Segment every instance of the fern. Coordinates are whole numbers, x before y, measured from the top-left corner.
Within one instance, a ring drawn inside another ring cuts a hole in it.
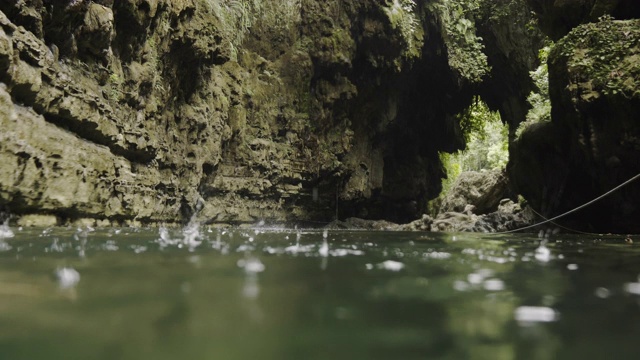
[[[461,78],[476,83],[482,81],[483,77],[488,74],[490,69],[488,63],[487,57],[484,53],[484,47],[482,43],[482,39],[476,35],[476,29],[473,14],[480,8],[480,1],[476,0],[435,0],[427,4],[427,8],[435,18],[436,22],[440,29],[447,49],[449,65],[459,74]]]
[[[403,53],[404,57],[410,59],[420,56],[423,43],[423,34],[420,20],[416,11],[416,4],[415,0],[393,0],[391,4],[388,3],[383,9],[389,20],[393,29],[398,30],[406,45],[406,47]]]

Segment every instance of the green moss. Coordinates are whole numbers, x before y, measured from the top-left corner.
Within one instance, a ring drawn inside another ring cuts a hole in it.
[[[575,88],[580,88],[583,100],[597,98],[599,93],[606,95],[619,95],[627,98],[640,97],[640,52],[640,20],[616,21],[609,16],[600,18],[600,22],[582,25],[576,28],[560,41],[553,52],[554,61],[566,61],[569,72],[574,76],[571,80]]]
[[[421,52],[424,42],[424,32],[419,16],[416,11],[416,4],[415,0],[394,0],[385,2],[387,3],[382,8],[389,20],[392,28],[400,33],[400,37],[404,42],[404,46],[402,54],[404,58],[409,60],[421,57]],[[395,64],[399,66],[401,64]]]
[[[461,78],[474,83],[479,83],[490,71],[487,57],[484,51],[484,46],[480,37],[476,35],[475,13],[480,7],[482,1],[476,0],[472,1],[462,0],[437,0],[427,4],[427,7],[434,16],[441,30],[444,42],[447,47],[449,65]]]

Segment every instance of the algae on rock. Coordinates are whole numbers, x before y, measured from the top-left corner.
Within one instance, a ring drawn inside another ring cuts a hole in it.
[[[0,152],[6,164],[0,175],[0,205],[9,206],[15,214],[56,216],[60,221],[87,218],[110,222],[151,223],[196,220],[211,223],[252,223],[261,219],[274,221],[329,220],[353,215],[404,220],[420,217],[428,201],[439,193],[442,171],[438,151],[455,151],[465,146],[457,114],[469,107],[475,95],[493,80],[492,90],[513,74],[529,74],[530,64],[510,67],[506,76],[492,63],[514,51],[510,43],[496,46],[478,34],[488,26],[476,17],[476,3],[457,2],[447,9],[442,2],[329,0],[289,0],[278,2],[251,0],[108,0],[60,2],[47,0],[0,3],[0,79],[4,84],[2,110],[8,114],[23,114],[28,121],[17,122],[7,115]],[[492,98],[491,107],[505,113],[530,89],[515,92],[516,85]],[[39,127],[48,129],[48,135],[28,130]]]

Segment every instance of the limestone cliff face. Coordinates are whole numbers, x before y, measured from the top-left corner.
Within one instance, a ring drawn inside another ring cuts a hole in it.
[[[550,93],[552,104],[552,122],[537,125],[524,131],[521,139],[514,144],[509,172],[519,191],[538,209],[546,213],[555,215],[576,207],[612,189],[640,172],[640,94],[639,90],[640,68],[640,20],[614,20],[609,16],[595,21],[576,26],[556,44],[549,57]],[[640,231],[637,219],[640,214],[640,183],[636,182],[616,192],[607,198],[576,214],[572,219],[573,225],[586,230],[598,231],[635,232]],[[595,7],[585,6],[582,11],[593,12]],[[636,6],[625,15],[636,13],[640,8]],[[548,20],[551,24],[556,21],[552,11]],[[610,2],[630,6],[626,1]],[[565,29],[554,27],[558,33],[564,33]],[[613,14],[617,7],[611,7]]]
[[[455,115],[467,107],[475,94],[481,94],[514,125],[525,118],[521,108],[531,85],[525,74],[535,65],[536,44],[522,50],[520,39],[533,39],[522,32],[529,13],[522,0],[517,2],[518,26],[510,26],[509,1],[492,2],[504,12],[486,16],[476,24],[466,18],[479,19],[438,0],[416,4],[412,1],[285,0],[281,1],[156,0],[86,1],[31,0],[0,3],[0,205],[17,215],[48,214],[61,221],[88,218],[107,223],[135,222],[148,223],[187,221],[195,213],[200,221],[215,223],[247,223],[263,219],[269,221],[330,220],[336,217],[356,216],[406,220],[419,217],[429,199],[438,195],[443,174],[437,151],[453,151],[465,145]],[[521,84],[499,85],[514,78],[526,78]],[[481,31],[490,39],[482,44]]]
[[[601,16],[608,15],[620,20],[637,18],[640,17],[640,10],[636,0],[531,0],[527,0],[533,10],[537,12],[540,16],[540,28],[553,39],[557,40],[568,34],[575,27],[584,23],[597,21]]]

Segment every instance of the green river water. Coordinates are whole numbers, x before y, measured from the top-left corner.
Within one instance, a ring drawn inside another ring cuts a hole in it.
[[[264,228],[221,230],[203,227],[187,229],[21,229],[4,227],[0,238],[0,305],[0,360],[112,359],[161,360],[168,359],[635,359],[640,358],[640,245],[626,243],[621,236],[594,237],[556,234],[545,240],[533,235],[450,234],[395,232],[328,231],[325,241],[323,231]]]

